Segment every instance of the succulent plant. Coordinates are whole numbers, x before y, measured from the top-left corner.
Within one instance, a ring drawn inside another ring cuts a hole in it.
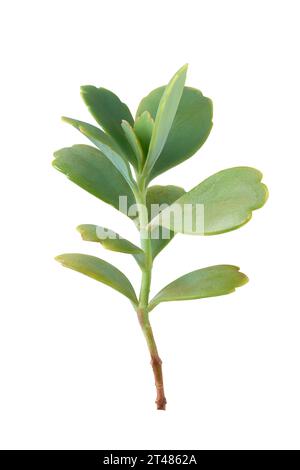
[[[154,90],[141,101],[134,119],[128,107],[111,91],[93,86],[83,86],[80,93],[99,127],[66,117],[61,118],[80,131],[93,145],[76,145],[55,152],[54,167],[83,189],[122,212],[134,222],[140,233],[140,248],[108,228],[91,224],[79,225],[78,229],[84,241],[100,243],[105,249],[132,255],[141,270],[141,284],[138,296],[130,281],[119,269],[104,260],[86,254],[70,253],[60,255],[55,258],[64,266],[82,273],[115,289],[129,299],[136,313],[150,352],[157,393],[157,409],[164,410],[166,403],[163,381],[162,366],[148,315],[159,303],[172,301],[204,298],[229,294],[248,281],[246,275],[240,272],[238,267],[230,265],[219,265],[202,268],[184,275],[167,285],[150,300],[151,275],[154,260],[178,232],[189,234],[208,235],[220,234],[239,228],[250,220],[253,211],[263,206],[267,198],[267,187],[261,182],[262,176],[258,170],[248,167],[234,167],[216,173],[188,191],[173,185],[163,186],[149,185],[154,178],[191,157],[205,142],[212,128],[212,102],[197,89],[185,86],[187,68],[186,64],[175,74],[167,85]]]

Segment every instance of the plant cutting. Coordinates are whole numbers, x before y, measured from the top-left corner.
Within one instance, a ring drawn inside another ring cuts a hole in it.
[[[134,119],[128,107],[111,91],[93,86],[82,86],[81,91],[82,97],[98,126],[66,117],[61,118],[88,138],[92,145],[75,145],[55,152],[54,167],[83,189],[122,212],[133,221],[140,233],[140,247],[110,229],[94,224],[79,224],[78,228],[83,240],[100,244],[106,249],[130,255],[135,259],[141,271],[141,283],[138,296],[127,277],[113,265],[97,257],[76,253],[68,253],[57,256],[56,260],[66,267],[77,271],[113,288],[129,299],[135,311],[149,349],[157,393],[156,399],[157,409],[164,410],[166,405],[161,361],[151,326],[149,313],[161,303],[204,298],[229,294],[249,280],[235,265],[217,265],[199,269],[184,275],[164,287],[150,300],[150,292],[153,262],[158,255],[178,233],[207,236],[221,234],[238,228],[249,222],[253,211],[263,206],[268,194],[266,186],[261,182],[262,174],[254,168],[241,166],[222,170],[206,179],[189,191],[174,185],[152,185],[151,180],[186,160],[196,153],[205,142],[212,128],[212,102],[197,89],[185,86],[187,68],[186,64],[175,74],[167,85],[155,89],[140,102]]]

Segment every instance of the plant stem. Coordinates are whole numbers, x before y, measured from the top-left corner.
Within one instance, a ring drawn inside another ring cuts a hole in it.
[[[147,227],[148,221],[148,215],[146,207],[146,189],[140,186],[139,192],[136,195],[136,199],[139,206],[139,219],[141,243],[141,247],[144,252],[144,256],[145,260],[142,269],[142,276],[139,300],[137,311],[139,322],[146,339],[151,358],[151,363],[154,375],[157,394],[156,402],[158,410],[165,410],[166,400],[164,393],[163,377],[162,370],[162,362],[159,356],[152,329],[149,319],[149,313],[148,309],[150,286],[151,288],[152,264],[151,241],[150,232]]]
[[[159,410],[165,410],[165,406],[167,402],[165,397],[164,390],[162,368],[162,362],[159,356],[152,329],[149,319],[147,309],[144,310],[139,307],[137,311],[139,320],[141,327],[146,339],[151,358],[151,363],[153,370],[154,375],[157,394],[156,401],[158,411]]]

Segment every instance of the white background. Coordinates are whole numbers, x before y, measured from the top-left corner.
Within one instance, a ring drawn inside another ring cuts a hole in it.
[[[12,1],[1,3],[1,186],[1,203],[0,448],[61,449],[248,449],[300,448],[300,404],[299,231],[299,103],[299,1],[229,1],[113,1]],[[154,405],[155,393],[148,353],[130,302],[109,288],[62,267],[52,259],[59,253],[77,251],[101,256],[124,271],[137,289],[140,271],[131,258],[82,241],[74,228],[81,223],[96,223],[111,227],[137,243],[138,235],[130,220],[68,181],[51,167],[52,151],[85,140],[75,130],[60,122],[61,114],[93,122],[80,97],[79,86],[87,83],[112,89],[135,111],[140,99],[152,89],[166,83],[174,72],[186,62],[190,63],[187,84],[201,89],[214,103],[214,129],[199,154],[155,180],[157,184],[177,184],[189,189],[217,170],[237,165],[259,167],[270,190],[269,202],[241,230],[214,237],[176,237],[157,260],[154,271],[153,293],[180,275],[197,268],[224,263],[239,265],[251,282],[230,296],[187,302],[162,304],[150,315],[164,367],[168,411],[157,412]]]

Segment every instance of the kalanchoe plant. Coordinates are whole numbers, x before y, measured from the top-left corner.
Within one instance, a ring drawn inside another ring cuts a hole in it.
[[[130,300],[135,310],[149,349],[157,392],[157,409],[165,410],[166,401],[163,383],[162,366],[148,315],[160,302],[195,299],[224,295],[230,293],[248,281],[246,275],[240,272],[238,267],[229,265],[216,265],[188,273],[169,284],[149,300],[153,260],[178,232],[190,234],[209,235],[220,234],[239,228],[250,220],[253,211],[263,206],[267,198],[267,187],[261,183],[262,175],[258,170],[248,167],[235,167],[221,171],[211,176],[188,192],[177,186],[149,186],[151,181],[157,176],[191,157],[204,143],[212,127],[212,101],[195,88],[185,87],[187,66],[183,66],[173,77],[168,85],[155,89],[141,101],[134,120],[129,109],[117,96],[107,89],[84,85],[81,89],[82,96],[91,113],[101,128],[74,119],[63,117],[64,121],[72,125],[91,141],[93,145],[76,145],[55,152],[54,167],[63,173],[72,181],[101,200],[126,213],[133,221],[140,232],[141,246],[139,247],[112,231],[100,226],[89,224],[77,227],[83,240],[100,243],[106,249],[132,255],[140,267],[142,274],[140,292],[138,298],[128,278],[114,266],[105,261],[93,256],[75,253],[62,254],[56,258],[63,266],[73,269],[112,287]]]

